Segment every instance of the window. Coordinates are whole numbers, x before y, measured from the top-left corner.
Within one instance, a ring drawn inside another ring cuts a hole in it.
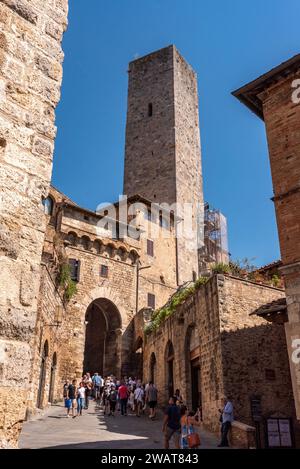
[[[152,220],[151,211],[149,208],[144,214],[145,219],[149,221],[150,221]]]
[[[160,227],[166,228],[167,229],[169,228],[169,224],[167,219],[162,216],[164,215],[160,214],[159,217],[159,223]]]
[[[100,276],[106,278],[108,278],[108,266],[104,265],[101,265],[100,268]]]
[[[69,263],[71,279],[74,281],[79,281],[80,279],[80,261],[75,259],[69,259]]]
[[[196,282],[197,278],[197,273],[193,270],[192,274],[193,282]]]
[[[148,239],[147,242],[147,253],[148,255],[153,257],[154,255],[154,245],[153,241]]]
[[[149,307],[153,309],[155,309],[155,295],[150,293],[148,293],[148,307]]]
[[[152,103],[149,103],[148,106],[148,117],[152,117],[153,113],[153,107]]]
[[[53,214],[53,210],[54,204],[53,199],[50,197],[46,197],[48,198],[43,199],[42,204],[43,202],[44,209],[44,213],[47,215],[51,216]]]

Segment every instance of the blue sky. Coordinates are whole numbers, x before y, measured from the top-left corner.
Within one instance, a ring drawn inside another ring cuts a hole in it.
[[[69,26],[63,44],[65,55],[62,99],[57,111],[58,132],[55,151],[53,184],[81,205],[94,210],[100,202],[116,200],[122,191],[127,89],[127,64],[132,59],[173,43],[192,66],[198,75],[201,141],[205,199],[228,216],[229,246],[233,258],[250,257],[257,266],[279,258],[278,238],[273,204],[270,200],[272,188],[264,123],[231,96],[231,92],[299,52],[300,24],[300,0],[214,0],[88,0],[70,0]]]

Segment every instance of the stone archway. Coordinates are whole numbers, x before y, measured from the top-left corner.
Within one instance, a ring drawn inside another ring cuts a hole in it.
[[[114,303],[110,300],[106,298],[98,298],[90,303],[87,309],[85,317],[85,341],[83,367],[84,373],[89,372],[92,374],[97,372],[103,376],[113,374],[119,377],[121,373],[122,323],[120,312]]]
[[[136,341],[133,350],[133,361],[134,363],[132,364],[133,368],[135,371],[135,377],[141,380],[143,380],[143,341],[142,337],[139,336]]]

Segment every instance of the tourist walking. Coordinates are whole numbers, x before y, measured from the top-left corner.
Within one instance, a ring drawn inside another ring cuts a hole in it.
[[[114,416],[115,416],[116,405],[117,401],[117,393],[116,389],[114,385],[112,385],[108,398],[110,406],[110,410],[109,415]]]
[[[86,388],[84,384],[84,382],[81,382],[77,390],[77,414],[78,416],[82,416],[82,411],[84,407],[85,403],[85,396]]]
[[[68,389],[68,398],[71,402],[72,413],[72,417],[74,418],[76,417],[76,413],[75,412],[77,404],[76,393],[76,385],[77,383],[75,378],[72,382],[72,384],[69,384]],[[68,414],[69,416],[69,413]]]
[[[144,403],[143,398],[144,400],[144,391],[141,385],[137,385],[137,386],[134,392],[134,402],[136,414],[137,417],[140,417],[141,412],[143,408]]]
[[[165,412],[165,415],[163,423],[163,428],[162,430],[164,434],[164,448],[169,450],[169,443],[171,438],[173,437],[174,443],[176,449],[180,449],[180,445],[181,427],[180,421],[181,417],[180,412],[180,408],[176,404],[176,397],[172,396],[169,400],[169,404]]]
[[[71,407],[72,403],[72,402],[68,397],[68,388],[70,384],[69,380],[66,380],[64,385],[63,387],[63,391],[64,405],[66,409],[67,413],[67,417],[69,417]]]
[[[182,404],[181,409],[181,418],[180,422],[181,426],[181,438],[180,445],[181,449],[198,448],[201,444],[199,435],[196,431],[194,427],[196,426],[200,426],[200,422],[199,409],[197,410],[196,414],[189,412],[186,406]]]
[[[146,401],[148,404],[150,410],[149,417],[149,418],[153,420],[154,419],[156,415],[156,411],[158,396],[158,392],[156,387],[153,382],[150,381],[147,387],[146,388]]]
[[[230,397],[224,397],[222,400],[223,408],[218,410],[219,411],[221,415],[220,420],[222,425],[221,426],[221,443],[217,446],[220,447],[229,447],[228,436],[228,434],[231,428],[232,421],[234,420],[233,409],[233,405],[231,401]]]
[[[119,386],[118,392],[120,400],[121,410],[121,415],[127,416],[127,405],[129,393],[128,389],[124,382],[122,382],[120,388]]]

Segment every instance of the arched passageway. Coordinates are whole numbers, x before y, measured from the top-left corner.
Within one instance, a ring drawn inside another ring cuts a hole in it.
[[[133,352],[134,352],[133,360],[134,360],[133,366],[134,366],[135,373],[134,373],[137,378],[141,380],[143,380],[143,341],[142,337],[138,337],[135,344]]]
[[[122,333],[121,329],[122,325],[121,317],[118,309],[111,301],[105,298],[99,298],[91,303],[86,311],[85,322],[86,327],[83,371],[93,373],[97,372],[104,376],[111,374],[119,377],[121,372],[121,347]]]

